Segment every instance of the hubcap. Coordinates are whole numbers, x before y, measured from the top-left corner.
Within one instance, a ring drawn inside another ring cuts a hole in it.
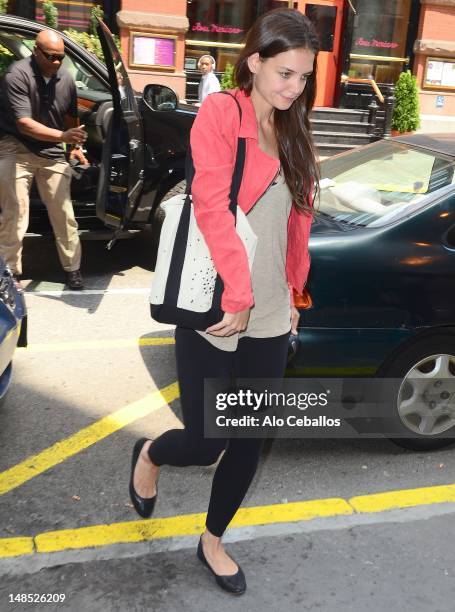
[[[397,403],[398,413],[404,425],[412,431],[421,435],[432,436],[448,431],[455,425],[455,356],[447,354],[437,354],[425,358],[413,366],[404,377],[400,387]]]

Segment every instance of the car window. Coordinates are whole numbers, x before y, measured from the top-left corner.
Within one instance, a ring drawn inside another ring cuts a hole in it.
[[[22,37],[6,33],[0,32],[0,77],[4,74],[12,62],[29,56],[31,52],[30,48],[24,43],[24,39]]]
[[[0,63],[0,69],[4,73],[11,62],[17,60],[22,59],[31,55],[35,42],[34,38],[27,38],[18,34],[4,33],[0,33],[0,45],[7,51],[2,53],[0,48],[0,58],[4,59]],[[74,79],[79,93],[83,98],[84,92],[101,92],[110,95],[110,91],[102,81],[92,74],[75,58],[67,52],[63,61],[63,66],[70,72]]]
[[[325,161],[321,162],[320,203],[319,211],[340,221],[365,226],[374,226],[383,225],[393,219],[410,212],[429,195],[447,186],[455,183],[454,162],[442,156],[393,141],[382,141]]]
[[[101,35],[107,46],[107,50],[103,50],[104,54],[108,53],[108,70],[114,69],[116,75],[110,74],[111,81],[113,89],[115,88],[113,81],[115,77],[120,100],[120,106],[123,112],[131,112],[137,115],[138,111],[137,104],[132,86],[130,82],[128,73],[124,65],[120,52],[117,47],[112,35],[106,26],[101,24]]]

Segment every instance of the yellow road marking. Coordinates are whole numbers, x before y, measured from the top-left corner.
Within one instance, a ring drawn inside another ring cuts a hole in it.
[[[142,542],[151,540],[200,534],[204,529],[206,513],[197,513],[177,516],[86,527],[41,533],[34,537],[24,537],[0,539],[0,558],[27,555],[34,553],[48,553],[107,546],[115,544]],[[455,484],[404,490],[399,490],[353,497],[349,499],[332,498],[244,508],[240,508],[229,527],[239,527],[307,521],[317,518],[353,515],[375,512],[384,512],[388,510],[451,502],[455,501]]]
[[[65,439],[56,443],[43,451],[0,473],[0,495],[10,491],[92,445],[96,443],[129,424],[167,405],[179,397],[178,384],[175,382],[160,390],[152,393],[137,401],[129,404]]]
[[[393,509],[440,503],[455,502],[455,484],[437,486],[387,492],[354,497],[348,501],[356,511],[363,513],[379,512]]]
[[[8,557],[14,557],[32,554],[35,550],[34,543],[34,539],[31,537],[17,537],[15,538],[4,538],[0,539],[0,559]]]
[[[204,529],[206,513],[197,513],[170,517],[80,528],[71,530],[64,530],[44,533],[35,537],[36,552],[46,553],[72,549],[110,545],[120,543],[129,543],[180,536],[200,534]],[[353,510],[345,500],[339,499],[324,499],[302,502],[297,502],[239,509],[230,526],[234,527],[260,525],[307,520],[320,516],[330,516],[352,514]]]
[[[119,348],[126,348],[142,346],[160,346],[171,345],[175,343],[174,337],[155,337],[153,338],[142,338],[118,340],[77,341],[72,342],[54,343],[32,344],[26,347],[18,348],[17,352],[55,352],[94,349]]]
[[[327,498],[329,499],[314,500],[299,502],[295,502],[240,509],[230,525],[237,527],[264,524],[311,520],[312,518],[352,514],[353,510],[345,499],[338,498]]]
[[[121,543],[129,543],[147,541],[152,539],[186,535],[194,535],[202,532],[205,524],[205,513],[200,513],[159,519],[143,520],[106,525],[101,525],[44,533],[35,537],[36,548],[37,552],[54,552],[71,549],[77,549],[98,546],[103,546]]]

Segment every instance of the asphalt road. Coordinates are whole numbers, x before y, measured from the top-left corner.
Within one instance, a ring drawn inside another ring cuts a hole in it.
[[[29,348],[16,351],[13,386],[0,412],[0,539],[34,538],[40,534],[90,527],[132,524],[139,519],[130,505],[128,488],[131,448],[138,436],[155,437],[170,427],[180,426],[179,398],[169,403],[157,401],[157,391],[173,384],[176,380],[171,328],[154,323],[149,316],[147,291],[151,281],[155,248],[150,233],[120,242],[111,253],[105,250],[103,241],[83,241],[83,271],[88,292],[61,294],[63,277],[50,238],[28,238],[25,245],[24,272],[29,319]],[[18,609],[119,610],[213,610],[236,610],[243,607],[264,612],[285,608],[291,610],[375,610],[452,611],[455,607],[454,561],[455,553],[453,523],[455,508],[454,502],[377,512],[286,522],[270,519],[267,525],[247,524],[233,528],[226,537],[233,555],[244,568],[248,582],[248,593],[238,600],[218,591],[195,557],[196,532],[153,541],[103,546],[75,546],[71,551],[42,557],[40,570],[36,554],[0,557],[0,610]],[[256,477],[244,503],[244,507],[290,506],[294,503],[331,498],[348,500],[356,496],[453,484],[455,449],[426,453],[406,452],[386,440],[281,440],[267,445]],[[168,467],[161,472],[159,499],[153,519],[167,519],[206,512],[213,467],[180,469]],[[11,603],[8,596],[20,593],[65,593],[64,603]]]

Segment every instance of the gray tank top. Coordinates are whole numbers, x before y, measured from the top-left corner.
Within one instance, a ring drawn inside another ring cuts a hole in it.
[[[278,175],[275,181],[247,214],[247,218],[258,239],[257,247],[251,273],[252,286],[255,303],[251,310],[247,330],[228,337],[219,337],[199,331],[197,332],[220,350],[236,351],[239,338],[247,336],[261,338],[280,336],[290,331],[290,296],[286,276],[287,228],[292,202],[291,194],[282,176]]]

